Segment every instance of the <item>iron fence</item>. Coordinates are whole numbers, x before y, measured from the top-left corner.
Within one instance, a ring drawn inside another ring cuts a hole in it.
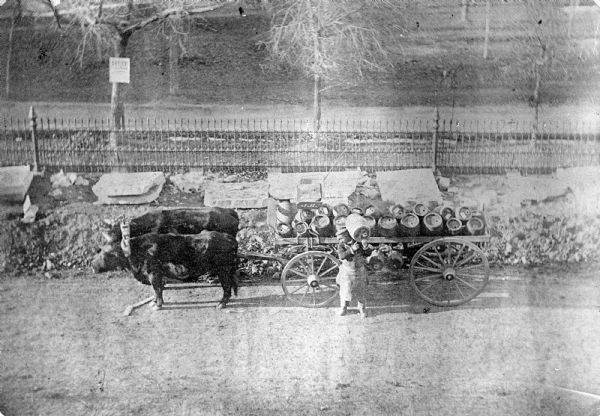
[[[494,122],[414,121],[378,123],[350,122],[325,122],[318,134],[313,133],[315,127],[306,121],[289,121],[227,120],[129,121],[123,129],[116,130],[108,121],[26,119],[21,120],[6,120],[0,134],[0,166],[34,164],[52,171],[61,169],[80,172],[101,172],[122,168],[132,171],[178,171],[197,168],[217,170],[242,169],[265,170],[269,168],[280,168],[285,171],[309,171],[360,168],[370,171],[413,168],[435,167],[445,172],[462,173],[503,173],[509,170],[519,170],[526,173],[549,172],[561,167],[600,165],[600,142],[598,132],[590,126],[582,124],[542,125],[534,136],[531,125]]]

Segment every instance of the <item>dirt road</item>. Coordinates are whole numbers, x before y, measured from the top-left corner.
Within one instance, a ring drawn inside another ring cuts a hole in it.
[[[251,415],[274,414],[311,415],[379,414],[436,415],[596,415],[600,409],[600,332],[600,284],[591,277],[529,274],[524,280],[494,280],[480,297],[462,307],[447,309],[428,306],[413,295],[406,281],[381,281],[371,286],[370,317],[362,321],[357,314],[336,318],[333,308],[305,309],[287,304],[277,283],[242,287],[240,295],[224,312],[213,309],[220,292],[215,288],[167,291],[165,310],[157,312],[146,306],[127,317],[122,315],[125,306],[148,296],[150,289],[125,276],[73,276],[57,281],[31,277],[5,278],[0,281],[0,411],[5,415]]]

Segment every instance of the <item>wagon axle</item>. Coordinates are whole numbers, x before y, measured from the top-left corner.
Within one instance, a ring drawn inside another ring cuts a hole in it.
[[[310,274],[307,279],[307,282],[310,287],[314,288],[318,288],[319,286],[319,282],[316,275],[312,274]]]
[[[449,267],[444,269],[442,274],[445,280],[447,281],[451,281],[455,279],[456,275],[455,269],[453,267]]]

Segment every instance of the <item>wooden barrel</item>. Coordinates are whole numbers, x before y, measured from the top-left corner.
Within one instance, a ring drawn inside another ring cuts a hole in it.
[[[416,215],[421,218],[425,216],[429,211],[428,207],[424,204],[422,203],[418,203],[416,204],[415,204],[412,210],[414,213]]]
[[[306,209],[299,209],[295,217],[295,221],[297,222],[301,222],[310,223],[315,215],[315,214],[312,210]]]
[[[398,223],[399,235],[402,236],[418,236],[420,231],[420,222],[419,218],[416,214],[412,213],[407,213],[402,217]]]
[[[444,221],[444,222],[451,218],[455,217],[455,212],[453,208],[448,206],[439,206],[434,210],[440,215]]]
[[[442,235],[443,231],[443,227],[444,223],[441,215],[434,212],[430,212],[423,217],[422,222],[422,231],[424,235],[433,236]]]
[[[331,221],[329,217],[325,215],[316,215],[313,219],[310,225],[311,230],[312,230],[317,234],[322,237],[329,237],[334,234],[334,230]]]
[[[382,214],[381,210],[375,206],[373,205],[369,205],[371,206],[366,207],[364,213],[365,216],[369,216],[375,218],[375,220],[379,220],[380,217],[381,219]]]
[[[280,205],[278,205],[276,209],[276,218],[279,223],[290,224],[291,224],[294,218],[294,214],[291,208],[289,209],[285,208]]]
[[[350,208],[345,204],[339,204],[333,207],[333,212],[334,216],[348,216],[351,212],[350,213]]]
[[[284,238],[288,238],[293,236],[293,230],[290,224],[284,223],[279,223],[276,228],[277,232],[277,234]]]
[[[468,222],[468,221],[472,216],[472,212],[470,208],[466,206],[460,206],[456,213],[456,217],[462,221],[464,223]]]
[[[367,258],[367,264],[371,270],[376,271],[382,270],[385,264],[385,256],[377,250],[374,250],[371,255]]]
[[[321,215],[329,217],[331,217],[333,214],[332,210],[330,206],[324,204],[321,207],[317,208],[317,215]]]
[[[390,213],[395,219],[400,220],[405,213],[405,209],[403,205],[399,204],[393,205],[395,206],[390,207]]]
[[[390,215],[384,215],[379,219],[377,228],[379,236],[386,237],[396,237],[398,234],[398,223],[396,219]]]
[[[361,241],[369,238],[371,234],[371,231],[368,223],[363,216],[355,213],[352,213],[346,217],[345,226],[349,233],[352,238],[357,241]]]
[[[402,255],[399,251],[395,250],[392,250],[387,256],[387,263],[390,268],[397,270],[401,269],[404,264],[404,260]]]
[[[336,230],[338,231],[343,229],[344,231],[346,228],[346,218],[348,217],[341,215],[339,215],[334,218],[333,222]]]
[[[370,236],[373,237],[377,236],[377,223],[376,219],[371,216],[370,216],[364,215],[366,216],[363,216],[370,230]]]
[[[453,236],[461,234],[463,229],[463,225],[460,219],[456,218],[451,218],[446,221],[445,226],[445,232],[449,235]]]
[[[298,236],[302,236],[308,233],[309,229],[309,225],[305,222],[295,222],[293,226],[295,231]]]
[[[484,233],[484,223],[482,219],[478,217],[472,217],[467,221],[466,225],[466,229],[468,234],[473,235],[480,235]]]

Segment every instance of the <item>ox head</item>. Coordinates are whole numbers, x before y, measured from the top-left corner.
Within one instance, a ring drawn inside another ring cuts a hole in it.
[[[121,248],[119,243],[112,243],[110,244],[106,244],[99,248],[92,262],[92,268],[95,273],[100,273],[115,270],[124,269],[128,267],[128,262]]]

